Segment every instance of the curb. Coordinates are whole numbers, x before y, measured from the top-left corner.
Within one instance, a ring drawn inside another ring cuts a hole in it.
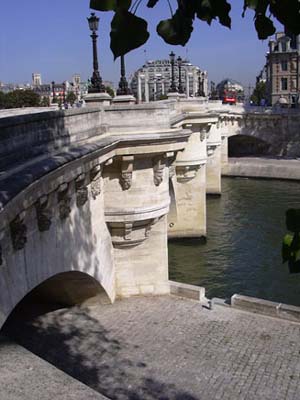
[[[270,301],[252,297],[235,294],[231,297],[231,307],[242,310],[282,319],[300,323],[300,307]]]
[[[181,283],[173,281],[169,281],[170,290],[170,294],[173,295],[198,301],[202,303],[207,302],[207,300],[205,296],[205,289],[204,287],[200,287],[188,284]]]

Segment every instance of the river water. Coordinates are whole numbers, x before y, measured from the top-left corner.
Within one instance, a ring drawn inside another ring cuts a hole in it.
[[[234,178],[222,178],[222,196],[217,198],[207,197],[207,243],[203,244],[198,240],[169,241],[169,269],[170,279],[205,287],[207,298],[217,297],[228,298],[237,293],[300,306],[300,274],[289,274],[287,264],[281,264],[281,245],[282,237],[286,233],[285,222],[285,210],[291,207],[300,208],[300,182],[275,181]]]

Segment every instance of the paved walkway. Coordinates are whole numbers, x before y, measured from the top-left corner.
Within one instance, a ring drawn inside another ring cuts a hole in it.
[[[260,399],[269,400],[300,399],[300,325],[217,306],[212,310],[202,309],[199,303],[174,297],[156,297],[134,298],[117,302],[113,305],[98,305],[85,310],[77,308],[69,310],[58,310],[38,318],[33,323],[15,330],[21,343],[62,370],[110,398],[121,400],[240,400]]]
[[[107,398],[96,392],[38,357],[5,337],[0,337],[0,399],[3,400],[107,400]]]

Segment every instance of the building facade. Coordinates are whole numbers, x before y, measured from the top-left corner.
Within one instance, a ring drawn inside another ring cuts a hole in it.
[[[130,86],[133,94],[139,102],[145,101],[146,102],[158,100],[165,98],[170,89],[171,83],[171,65],[170,60],[164,59],[166,60],[147,61],[145,65],[137,70],[133,75],[130,81]],[[208,92],[207,72],[202,70],[197,66],[193,65],[187,60],[182,60],[181,71],[181,79],[183,91],[187,97],[192,97],[196,96],[200,93],[206,97]],[[175,82],[177,89],[179,82],[179,69],[177,60],[175,60],[174,71]]]
[[[300,87],[299,66],[300,42],[300,35],[289,35],[279,31],[275,36],[275,40],[270,40],[269,45],[269,51],[266,57],[266,85],[268,100],[268,104],[273,105],[278,104],[295,107],[299,102],[299,91]]]

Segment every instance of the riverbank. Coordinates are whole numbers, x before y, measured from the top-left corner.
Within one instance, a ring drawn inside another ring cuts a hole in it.
[[[222,175],[225,176],[257,178],[272,179],[276,179],[295,180],[300,181],[300,159],[294,159],[291,160],[281,159],[261,158],[255,157],[248,158],[245,157],[241,158],[229,158],[228,164],[222,167]]]

